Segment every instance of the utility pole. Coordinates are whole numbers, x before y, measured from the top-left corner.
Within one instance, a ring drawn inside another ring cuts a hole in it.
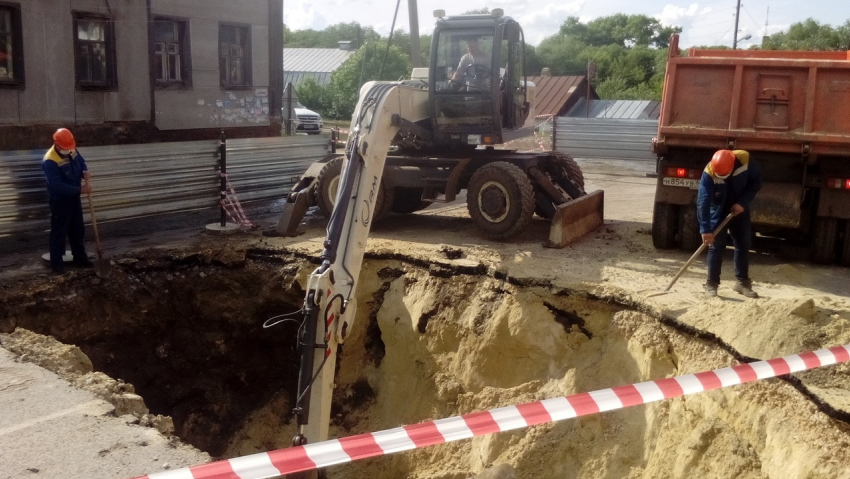
[[[733,50],[737,49],[739,23],[741,0],[738,0],[737,3],[735,18],[735,22],[733,42]]]

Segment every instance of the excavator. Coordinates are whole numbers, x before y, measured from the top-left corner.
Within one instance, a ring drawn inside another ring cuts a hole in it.
[[[299,334],[300,370],[294,412],[298,429],[293,446],[327,440],[337,349],[353,329],[356,307],[355,293],[370,228],[377,219],[391,211],[410,213],[437,201],[452,201],[460,190],[466,189],[468,210],[476,226],[489,238],[507,239],[521,232],[535,213],[553,221],[549,242],[558,247],[602,225],[603,192],[586,193],[581,170],[571,157],[553,152],[521,152],[493,147],[532,132],[534,85],[526,80],[524,69],[524,37],[520,25],[497,8],[489,14],[446,16],[442,10],[436,11],[429,68],[415,69],[411,80],[392,82],[368,82],[361,88],[344,153],[327,158],[309,169],[290,195],[278,229],[294,230],[312,203],[330,215],[319,267],[309,276],[303,308],[303,321]]]

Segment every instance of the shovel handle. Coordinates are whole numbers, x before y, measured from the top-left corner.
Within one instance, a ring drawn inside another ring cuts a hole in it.
[[[665,289],[664,292],[670,291],[670,289],[686,270],[690,265],[703,251],[708,246],[706,243],[702,243],[692,256],[686,262],[674,277]],[[715,229],[713,233],[716,237],[722,230],[734,216],[732,213],[729,213],[719,226]]]

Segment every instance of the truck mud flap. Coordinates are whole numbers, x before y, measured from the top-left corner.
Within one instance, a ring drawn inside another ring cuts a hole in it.
[[[544,246],[552,248],[562,248],[575,241],[603,224],[604,202],[604,193],[601,189],[557,206],[554,217],[552,218],[549,237]]]

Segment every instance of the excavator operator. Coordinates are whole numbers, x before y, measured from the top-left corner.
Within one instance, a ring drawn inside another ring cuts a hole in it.
[[[462,56],[457,69],[454,73],[451,80],[456,85],[463,87],[468,91],[489,91],[491,74],[490,71],[491,61],[490,54],[485,51],[481,48],[477,37],[469,37],[465,39],[467,47],[467,53]]]

